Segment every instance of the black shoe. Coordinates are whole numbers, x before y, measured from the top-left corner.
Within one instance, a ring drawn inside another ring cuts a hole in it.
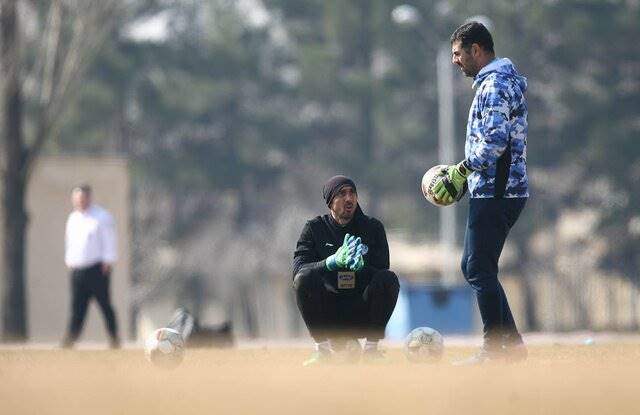
[[[114,350],[122,348],[121,347],[121,343],[119,338],[111,338],[109,341],[109,348]]]
[[[527,348],[524,343],[516,343],[518,344],[504,345],[503,350],[505,358],[508,363],[516,363],[524,361],[528,358],[528,352]]]
[[[468,358],[453,362],[452,365],[461,367],[470,366],[475,366],[482,365],[488,363],[505,362],[503,350],[493,350],[486,347],[482,347],[476,354]]]
[[[63,339],[60,346],[62,349],[66,349],[68,350],[73,348],[75,343],[76,342],[72,339],[67,337],[68,338]]]

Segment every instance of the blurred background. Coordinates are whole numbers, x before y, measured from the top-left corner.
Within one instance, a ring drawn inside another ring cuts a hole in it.
[[[363,211],[384,221],[390,242],[391,267],[402,279],[402,293],[388,332],[390,339],[399,339],[416,325],[428,325],[446,333],[473,334],[480,330],[474,298],[458,269],[467,203],[464,199],[456,208],[439,209],[426,203],[419,189],[420,178],[431,165],[462,159],[467,113],[474,93],[470,81],[449,63],[449,35],[468,18],[480,19],[491,28],[498,56],[508,56],[528,79],[529,126],[528,159],[531,198],[507,244],[501,260],[501,277],[520,328],[525,332],[635,331],[639,328],[640,158],[640,0],[478,0],[474,1],[298,0],[3,0],[0,11],[2,222],[2,332],[4,341],[56,342],[63,336],[69,313],[69,279],[63,261],[64,222],[70,210],[69,192],[79,181],[94,185],[95,201],[114,213],[119,231],[119,258],[111,291],[125,339],[135,341],[168,321],[176,307],[186,307],[207,326],[230,323],[236,339],[294,339],[308,336],[294,302],[290,286],[292,253],[305,220],[327,212],[320,191],[326,179],[340,172],[355,179]],[[106,337],[98,309],[92,307],[83,339],[101,341]]]

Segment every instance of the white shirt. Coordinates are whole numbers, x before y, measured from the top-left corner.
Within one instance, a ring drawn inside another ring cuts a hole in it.
[[[69,215],[66,226],[65,241],[65,263],[70,268],[84,268],[100,262],[113,265],[117,258],[116,233],[114,220],[110,213],[101,207],[92,204],[85,212],[75,210]]]

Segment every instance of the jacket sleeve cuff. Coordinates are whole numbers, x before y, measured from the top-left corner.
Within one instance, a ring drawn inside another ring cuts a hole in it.
[[[308,265],[311,269],[312,271],[317,272],[324,272],[329,270],[326,267],[326,260],[322,260]]]
[[[469,174],[475,171],[482,171],[484,167],[480,166],[474,166],[469,158],[465,158],[461,163],[464,167],[470,171],[470,173]]]

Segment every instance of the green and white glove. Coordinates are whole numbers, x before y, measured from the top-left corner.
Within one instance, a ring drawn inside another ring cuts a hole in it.
[[[349,265],[349,269],[356,272],[361,270],[364,266],[365,265],[362,253],[358,253],[355,258],[354,257],[351,265]]]
[[[473,171],[468,166],[464,160],[456,165],[451,165],[447,168],[447,172],[439,180],[434,186],[433,190],[434,194],[434,199],[439,203],[446,205],[459,201],[466,191],[466,182],[468,177]]]
[[[367,251],[367,246],[361,243],[361,238],[357,238],[357,242],[358,242],[352,255],[350,255],[349,259],[347,264],[349,269],[352,271],[360,271],[364,266],[364,261],[363,256]]]
[[[326,258],[325,265],[328,271],[334,271],[338,269],[343,269],[347,267],[349,260],[354,254],[358,245],[360,244],[360,238],[356,238],[356,237],[347,233],[345,236],[343,243],[334,254]]]

